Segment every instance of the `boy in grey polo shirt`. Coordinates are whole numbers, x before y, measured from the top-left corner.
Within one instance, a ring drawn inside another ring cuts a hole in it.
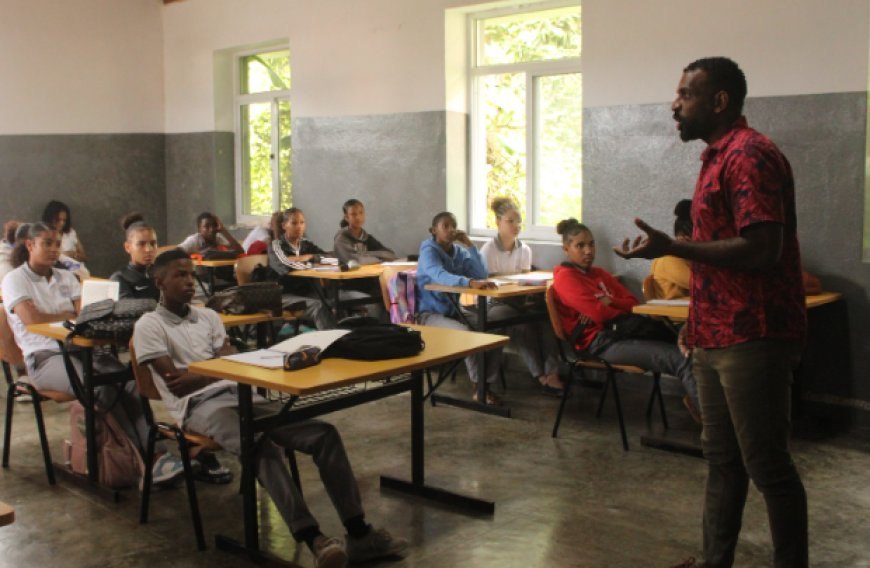
[[[389,556],[403,556],[409,546],[405,539],[392,537],[385,529],[374,529],[365,522],[359,491],[339,434],[332,425],[314,419],[280,427],[265,433],[257,450],[257,478],[270,495],[297,541],[304,541],[314,553],[317,567],[343,567],[348,561],[359,562]],[[155,383],[170,414],[185,427],[215,439],[229,452],[240,456],[238,401],[235,383],[187,373],[190,362],[208,359],[231,352],[222,323],[214,311],[189,305],[194,293],[194,266],[186,254],[177,248],[159,255],[153,266],[156,283],[162,294],[161,304],[156,311],[141,317],[135,328],[134,345],[139,361],[150,365],[155,375]],[[312,455],[328,493],[348,532],[347,550],[339,539],[324,537],[293,481],[284,462],[284,448]],[[277,413],[281,406],[254,395],[254,413],[258,416]]]

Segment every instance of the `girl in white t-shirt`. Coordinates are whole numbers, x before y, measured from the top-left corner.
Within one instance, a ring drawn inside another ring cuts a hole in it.
[[[518,239],[522,224],[522,218],[516,205],[511,199],[501,197],[493,200],[491,207],[496,217],[498,234],[482,246],[481,254],[485,260],[489,274],[513,274],[531,271],[532,253],[530,247]],[[546,394],[561,395],[563,386],[559,376],[556,339],[547,319],[543,317],[542,321],[510,326],[506,330],[529,371],[537,380]],[[516,316],[518,313],[546,309],[541,303],[529,303],[530,297],[523,297],[517,302],[502,301],[492,304],[489,311],[492,323],[502,319]]]
[[[59,233],[43,222],[19,227],[19,237],[12,254],[14,269],[6,275],[2,282],[3,302],[14,337],[24,356],[26,368],[32,384],[38,389],[73,393],[70,381],[81,379],[83,367],[81,360],[74,355],[71,360],[78,375],[76,379],[69,377],[57,342],[53,339],[28,331],[26,325],[75,319],[80,309],[81,288],[72,272],[54,267],[60,254],[61,239]],[[134,382],[130,379],[120,389],[112,384],[95,388],[97,406],[110,410],[133,443],[143,452],[147,442],[147,426]],[[155,462],[154,473],[162,482],[184,473],[180,461],[166,454]],[[96,372],[111,372],[124,371],[125,366],[112,356],[105,354],[95,354],[93,365]]]
[[[87,260],[84,248],[74,228],[72,228],[71,213],[69,207],[63,202],[52,200],[46,206],[43,213],[42,219],[44,223],[58,232],[61,239],[61,245],[60,250],[61,254],[65,255],[82,263]]]

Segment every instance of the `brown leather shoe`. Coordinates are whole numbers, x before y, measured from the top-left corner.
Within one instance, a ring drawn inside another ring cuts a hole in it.
[[[501,403],[499,399],[489,390],[487,390],[486,395],[486,404],[490,406],[499,406]],[[472,397],[474,402],[479,402],[478,397],[478,393],[475,385],[475,389]]]

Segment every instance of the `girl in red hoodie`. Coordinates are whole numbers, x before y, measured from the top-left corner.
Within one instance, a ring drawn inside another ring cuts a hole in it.
[[[691,369],[691,360],[682,354],[675,343],[637,339],[625,339],[608,344],[600,333],[607,322],[621,315],[630,313],[638,301],[619,281],[606,271],[593,265],[596,252],[594,237],[590,229],[572,217],[557,224],[557,233],[562,236],[567,261],[554,269],[553,285],[563,330],[570,337],[582,318],[586,324],[576,340],[575,347],[589,351],[612,363],[633,365],[677,377],[681,382],[686,392],[683,401],[695,419],[699,419],[697,386]]]

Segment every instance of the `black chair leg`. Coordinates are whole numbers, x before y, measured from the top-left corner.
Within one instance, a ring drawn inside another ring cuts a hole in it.
[[[608,382],[612,384],[613,396],[615,403],[619,424],[623,447],[626,452],[629,449],[622,408],[617,386],[615,380],[615,373],[608,371]]]
[[[303,494],[300,475],[297,462],[295,456],[295,452],[291,449],[286,450],[286,454],[291,475],[299,493],[301,497]]]
[[[176,431],[176,436],[183,465],[187,492],[197,544],[197,548],[201,551],[206,549],[206,546],[196,492],[194,475],[192,470],[188,443],[180,431]]]
[[[146,445],[146,451],[143,457],[144,467],[140,503],[140,524],[147,523],[150,503],[150,495],[152,486],[153,474],[152,470],[154,461],[153,458],[157,433],[157,429],[156,425],[151,425],[148,430],[148,437]]]
[[[2,468],[9,468],[9,463],[11,444],[11,436],[15,387],[14,383],[10,383],[7,390],[7,400],[5,421],[4,438],[2,461]]]
[[[552,437],[556,439],[561,421],[567,400],[570,395],[570,390],[574,380],[573,373],[569,376],[568,380],[564,386],[559,408],[552,432]]]
[[[42,411],[42,401],[40,396],[34,387],[28,386],[29,391],[32,399],[39,437],[48,481],[50,485],[55,485],[56,481],[47,438]]]
[[[660,385],[660,374],[656,373],[655,372],[654,377],[655,392],[657,395],[661,417],[664,429],[666,430],[669,429],[663,397]]]
[[[596,413],[596,418],[600,418],[610,385],[610,381],[609,379],[610,375],[610,371],[606,371],[608,377],[605,381],[599,401]]]

